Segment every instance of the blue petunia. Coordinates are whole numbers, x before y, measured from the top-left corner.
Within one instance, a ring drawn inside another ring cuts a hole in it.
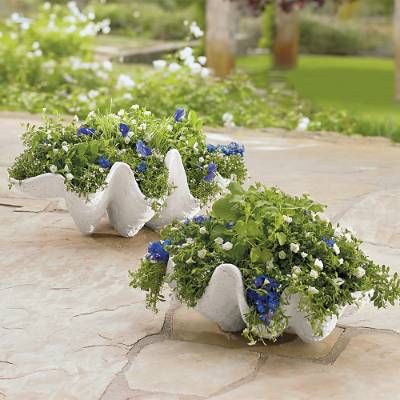
[[[119,126],[119,130],[122,136],[123,137],[125,138],[127,136],[130,129],[128,125],[124,123],[120,123]]]
[[[322,239],[326,244],[329,248],[333,248],[333,247],[335,244],[335,240],[333,238],[329,238],[329,239],[325,237],[322,238]]]
[[[141,173],[145,173],[147,171],[148,167],[146,162],[144,161],[142,161],[137,165],[136,170],[137,172]]]
[[[209,220],[209,217],[204,215],[201,215],[193,217],[193,222],[197,224],[202,224],[206,221]]]
[[[151,260],[164,263],[167,263],[169,259],[169,253],[164,249],[163,244],[159,241],[155,241],[157,242],[151,242],[148,247],[148,252],[146,257]]]
[[[204,179],[206,182],[210,182],[215,178],[217,171],[217,165],[214,163],[210,163],[207,168],[207,174],[204,178]]]
[[[82,126],[78,128],[77,133],[78,136],[82,135],[89,136],[93,135],[95,133],[95,129],[94,128],[90,128],[86,126]]]
[[[236,155],[244,156],[244,146],[240,144],[235,142],[232,142],[228,145],[221,145],[217,146],[217,150],[227,156]]]
[[[144,142],[141,140],[139,140],[136,144],[136,150],[139,155],[143,157],[147,157],[151,155],[152,154],[152,150],[150,147],[146,146]]]
[[[185,109],[181,108],[177,108],[175,114],[174,118],[175,122],[180,122],[184,119],[185,115]]]
[[[207,144],[207,151],[211,153],[215,152],[215,150],[216,152],[218,147],[212,144]]]
[[[104,169],[110,168],[112,164],[111,163],[108,158],[103,155],[98,158],[98,164]]]

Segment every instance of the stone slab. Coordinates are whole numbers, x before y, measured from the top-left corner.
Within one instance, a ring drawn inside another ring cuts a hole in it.
[[[287,357],[305,359],[322,360],[329,356],[338,341],[343,333],[343,329],[337,328],[324,340],[320,342],[312,344],[303,343],[297,336],[287,334],[283,336],[276,341],[265,341],[265,345],[261,343],[250,347],[240,333],[231,333],[222,331],[217,324],[209,320],[196,311],[183,306],[174,313],[172,325],[172,338],[177,340],[216,345],[229,348],[241,349],[247,351],[268,354],[274,354]]]

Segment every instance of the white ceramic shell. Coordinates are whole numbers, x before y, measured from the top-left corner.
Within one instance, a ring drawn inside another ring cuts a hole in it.
[[[93,232],[103,216],[107,213],[111,224],[116,231],[123,236],[132,237],[146,224],[154,229],[158,229],[176,219],[180,220],[186,217],[191,217],[199,212],[199,201],[192,196],[188,186],[186,174],[180,154],[177,150],[173,149],[166,154],[165,163],[168,170],[168,183],[173,189],[165,199],[163,207],[157,215],[152,208],[149,200],[145,198],[138,185],[134,173],[126,163],[117,162],[112,166],[107,176],[105,188],[91,195],[86,199],[73,192],[66,190],[64,183],[64,177],[58,174],[47,173],[20,181],[14,182],[19,189],[26,193],[39,198],[61,197],[65,199],[67,207],[75,223],[83,234],[89,234]]]
[[[197,303],[195,309],[205,316],[219,325],[222,330],[229,332],[241,332],[246,326],[246,320],[245,316],[249,311],[249,306],[247,302],[241,272],[235,265],[229,264],[221,264],[216,268],[204,293]],[[323,332],[321,336],[314,334],[305,313],[298,310],[298,306],[300,298],[299,295],[292,295],[288,297],[288,303],[284,308],[284,313],[288,318],[288,326],[286,332],[298,335],[303,342],[310,343],[317,342],[323,340],[335,329],[338,319],[335,314],[325,320],[321,327]],[[258,331],[259,336],[270,340],[264,326],[260,324]],[[175,263],[170,259],[168,265],[168,272],[172,272]],[[357,310],[355,306],[352,310],[349,306],[348,312],[353,312]],[[175,287],[174,282],[170,286]],[[346,310],[342,309],[342,313]]]

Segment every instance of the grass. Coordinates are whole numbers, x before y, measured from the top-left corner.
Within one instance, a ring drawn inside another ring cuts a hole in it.
[[[394,69],[393,60],[389,59],[353,57],[317,56],[305,55],[300,55],[298,68],[284,73],[286,79],[303,97],[310,100],[317,105],[339,109],[344,109],[357,114],[364,120],[380,125],[400,124],[400,104],[394,103]],[[249,73],[257,86],[264,88],[267,84],[267,78],[271,65],[271,57],[264,55],[257,55],[238,58],[238,67]]]

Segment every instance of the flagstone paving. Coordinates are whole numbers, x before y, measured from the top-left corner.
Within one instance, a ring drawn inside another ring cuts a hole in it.
[[[178,305],[171,299],[164,303],[156,316],[144,308],[144,294],[128,287],[128,270],[136,267],[149,241],[158,235],[144,228],[134,239],[119,238],[104,221],[94,236],[83,236],[77,230],[61,201],[28,199],[22,194],[8,191],[6,169],[22,147],[18,136],[23,132],[20,123],[39,120],[34,115],[2,113],[0,120],[0,399],[19,400],[55,399],[66,400],[121,400],[276,399],[400,399],[399,383],[400,369],[400,305],[378,312],[367,306],[354,315],[341,320],[339,328],[325,341],[317,345],[307,345],[288,335],[267,348],[247,347],[237,335],[227,335],[201,316]],[[353,227],[360,237],[365,240],[364,249],[375,261],[389,264],[394,271],[400,271],[400,147],[383,139],[351,138],[336,135],[293,133],[275,131],[222,130],[210,129],[209,140],[218,142],[241,141],[247,146],[246,159],[252,181],[259,180],[294,194],[308,192],[317,200],[329,205],[327,216]]]

